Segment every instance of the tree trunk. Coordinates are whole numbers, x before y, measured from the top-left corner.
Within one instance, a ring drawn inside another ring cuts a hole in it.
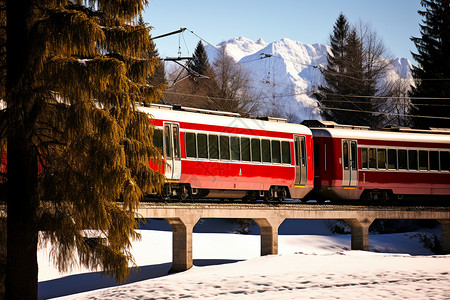
[[[30,65],[30,57],[32,50],[27,41],[28,31],[31,15],[31,0],[22,1],[7,1],[7,63],[6,94],[8,114],[7,151],[8,184],[7,199],[7,238],[6,289],[6,299],[37,299],[38,293],[38,277],[37,254],[38,230],[38,214],[39,200],[37,192],[37,162],[36,153],[32,141],[34,123],[30,113],[33,107],[32,84]]]
[[[38,208],[37,183],[37,165],[35,157],[29,147],[18,138],[12,142],[8,141],[8,188],[7,211],[7,254],[6,277],[6,299],[37,299],[38,293],[38,275],[37,254],[38,232],[37,212]]]
[[[0,212],[0,300],[3,300],[5,296],[5,282],[6,262],[6,218],[3,218]]]

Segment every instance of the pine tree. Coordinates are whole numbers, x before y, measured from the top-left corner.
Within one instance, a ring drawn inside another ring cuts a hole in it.
[[[435,127],[450,127],[450,111],[445,107],[448,103],[450,96],[450,0],[422,0],[421,4],[425,10],[418,12],[423,18],[420,27],[421,37],[411,37],[417,49],[417,53],[412,53],[414,59],[417,61],[418,65],[412,67],[412,74],[416,81],[416,86],[411,88],[412,103],[415,107],[414,115],[426,116],[432,118],[415,118],[414,122],[416,127],[422,128]]]
[[[7,140],[7,237],[6,299],[37,299],[37,279],[38,269],[36,256],[39,230],[43,241],[53,242],[52,258],[59,270],[64,271],[79,263],[89,268],[100,268],[121,280],[128,275],[128,263],[133,261],[129,251],[130,239],[138,238],[134,212],[143,194],[157,192],[163,181],[163,175],[148,168],[149,158],[159,160],[160,154],[151,141],[153,130],[147,116],[136,110],[135,102],[153,102],[162,96],[162,86],[149,86],[146,82],[158,62],[157,58],[144,59],[151,45],[148,28],[134,24],[148,0],[120,0],[74,1],[25,0],[7,2],[6,53],[6,71],[5,96],[7,107],[0,134]],[[97,236],[85,236],[84,229],[90,229]],[[116,204],[117,199],[123,202],[121,206]]]
[[[345,16],[341,13],[337,19],[333,28],[333,32],[330,36],[330,51],[327,56],[327,65],[322,71],[326,84],[327,85],[319,86],[319,92],[314,95],[318,100],[322,107],[322,115],[325,119],[334,121],[343,124],[352,124],[352,116],[356,115],[350,111],[358,108],[347,96],[353,94],[348,89],[353,87],[349,83],[352,78],[347,74],[349,66],[347,60],[349,56],[346,51],[349,49],[348,42],[350,31],[350,26]],[[356,66],[356,61],[352,63]]]
[[[157,87],[159,89],[167,87],[167,80],[165,74],[165,68],[164,61],[159,58],[159,53],[154,42],[150,38],[150,44],[146,53],[143,57],[145,59],[157,59],[158,61],[153,72],[147,79],[147,83],[151,86]],[[138,20],[138,25],[145,26],[143,27],[148,27],[143,18],[141,13]],[[144,103],[143,104],[148,107],[149,103]],[[157,101],[157,102],[161,102],[161,99]]]
[[[199,41],[196,47],[193,55],[193,59],[189,62],[188,67],[190,70],[194,72],[194,74],[202,75],[206,75],[208,71],[211,67],[210,68],[208,57],[205,49],[201,41]]]
[[[327,56],[327,65],[322,71],[326,84],[318,87],[318,92],[314,94],[322,109],[322,116],[326,119],[339,123],[370,126],[374,127],[378,126],[379,118],[376,113],[380,108],[375,96],[387,96],[388,88],[380,83],[389,64],[383,43],[369,26],[361,24],[359,28],[350,28],[346,18],[341,13],[334,26],[333,32],[330,36],[330,44],[331,50]]]

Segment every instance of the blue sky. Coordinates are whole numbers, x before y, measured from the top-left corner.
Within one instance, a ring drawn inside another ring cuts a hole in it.
[[[176,57],[180,48],[182,56],[190,56],[199,40],[197,36],[214,45],[234,37],[243,36],[253,40],[260,38],[269,43],[283,38],[287,38],[305,43],[323,43],[328,44],[329,36],[336,19],[341,11],[345,15],[351,24],[356,24],[361,20],[371,25],[383,40],[393,57],[405,57],[412,60],[410,51],[416,51],[414,44],[410,40],[410,36],[419,36],[419,25],[421,19],[417,11],[422,9],[419,0],[284,0],[273,1],[263,0],[228,0],[224,1],[206,0],[150,0],[144,15],[144,20],[155,28],[150,32],[155,36],[166,33],[185,27],[194,32],[185,31],[182,35],[175,35],[155,40],[156,45],[162,57]]]

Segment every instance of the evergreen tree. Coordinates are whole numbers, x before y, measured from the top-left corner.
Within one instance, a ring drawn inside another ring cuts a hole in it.
[[[445,107],[449,102],[450,91],[450,0],[422,0],[421,4],[425,10],[418,12],[423,18],[420,27],[421,37],[412,37],[411,39],[415,44],[418,53],[411,53],[419,65],[412,67],[412,74],[416,81],[416,86],[411,88],[412,104],[415,105],[414,115],[427,116],[433,118],[415,118],[414,122],[416,127],[422,128],[435,127],[450,127],[450,110]]]
[[[193,59],[189,62],[188,67],[190,70],[199,75],[206,75],[208,71],[210,68],[208,57],[205,49],[201,41],[199,41],[197,45],[193,55]]]
[[[376,114],[380,107],[374,96],[387,96],[388,88],[380,84],[380,79],[382,79],[389,64],[386,58],[386,51],[382,42],[370,27],[362,25],[358,28],[350,28],[346,18],[341,13],[334,26],[333,32],[330,36],[330,44],[331,50],[327,56],[327,65],[322,71],[326,84],[318,87],[318,92],[314,94],[322,109],[322,115],[325,119],[334,121],[338,123],[370,126],[374,127],[378,126],[379,118]]]
[[[350,49],[351,47],[357,47],[357,38],[352,30],[353,39],[354,44],[348,45],[350,31],[350,27],[345,16],[341,13],[337,19],[330,37],[330,51],[327,56],[327,65],[322,71],[326,84],[323,86],[319,86],[319,92],[314,95],[318,100],[322,107],[322,115],[325,119],[334,121],[343,124],[357,124],[353,118],[356,114],[351,111],[359,108],[347,96],[354,93],[354,78],[350,75],[355,75],[356,70],[350,70],[352,74],[348,74],[349,70],[349,63],[353,65],[353,69],[357,64],[356,60],[361,56],[351,57],[351,53],[347,53],[349,49],[354,52],[361,53],[359,49]],[[351,61],[348,60],[350,56]]]
[[[147,85],[147,78],[153,73],[156,59],[143,59],[151,46],[148,29],[141,25],[132,26],[148,0],[98,0],[94,1],[44,0],[6,1],[7,26],[6,31],[6,78],[4,98],[7,104],[0,130],[3,151],[7,150],[7,242],[6,299],[37,299],[37,279],[38,269],[36,256],[39,230],[44,242],[49,241],[53,244],[52,258],[59,270],[66,271],[77,262],[89,268],[100,268],[121,280],[128,275],[128,263],[133,261],[129,251],[130,239],[138,238],[134,212],[142,195],[158,191],[163,181],[163,175],[148,168],[149,158],[159,160],[160,155],[151,142],[153,129],[146,115],[135,110],[135,102],[153,102],[161,97],[162,88]],[[84,236],[84,229],[90,229],[97,236]],[[124,205],[115,205],[119,198]]]
[[[155,44],[151,39],[150,44],[147,51],[143,56],[144,59],[150,60],[154,60],[156,64],[154,67],[154,70],[151,75],[148,76],[147,81],[149,85],[159,89],[165,89],[167,86],[167,82],[165,74],[165,68],[164,61],[159,58],[159,54]],[[145,23],[141,13],[138,20],[138,25],[145,26],[143,27],[148,27],[148,24]],[[144,106],[148,106],[150,103],[144,101],[143,104]],[[162,102],[162,97],[156,101],[154,102]]]

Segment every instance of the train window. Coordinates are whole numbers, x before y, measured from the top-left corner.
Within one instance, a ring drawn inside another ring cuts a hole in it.
[[[417,150],[408,150],[408,164],[409,170],[418,170],[418,165]]]
[[[443,171],[447,172],[450,171],[450,152],[446,151],[441,151],[440,154],[440,170]]]
[[[370,148],[368,154],[369,154],[368,159],[369,157],[369,168],[374,169],[376,168],[376,149],[372,148]]]
[[[240,150],[239,137],[232,137],[230,138],[231,142],[231,159],[234,160],[239,161],[240,159]]]
[[[179,136],[179,126],[176,124],[172,124],[172,132],[173,138],[174,158],[176,159],[180,159],[181,157],[180,145]]]
[[[377,149],[377,165],[378,169],[386,169],[386,149]]]
[[[351,166],[353,170],[357,170],[357,160],[358,162],[357,153],[357,142],[355,141],[351,141]]]
[[[270,140],[262,140],[261,147],[262,145],[262,158],[263,162],[267,162],[270,163],[271,161]]]
[[[439,152],[437,151],[430,151],[429,154],[430,170],[438,171],[439,169]]]
[[[196,138],[195,133],[192,133],[188,132],[185,134],[186,148],[186,157],[196,158],[197,157],[196,150]]]
[[[291,160],[290,143],[286,141],[283,141],[282,143],[281,141],[282,159],[282,163],[287,164],[291,164]],[[315,149],[318,148],[318,145],[315,145]]]
[[[242,161],[250,161],[250,139],[248,138],[241,138],[241,149]]]
[[[361,168],[364,169],[368,169],[368,161],[367,148],[362,148],[361,151]]]
[[[163,147],[163,133],[161,129],[154,129],[153,138],[152,136],[153,144],[153,145],[159,149],[162,149]]]
[[[281,145],[280,141],[273,140],[271,141],[272,151],[272,162],[275,163],[281,163],[281,151],[280,149]]]
[[[343,155],[344,169],[348,169],[349,167],[349,156],[348,143],[347,141],[343,141]]]
[[[165,157],[168,158],[172,158],[172,146],[170,132],[170,124],[169,126],[168,124],[164,126],[164,134],[165,152]]]
[[[208,150],[207,139],[207,135],[205,134],[197,134],[197,138],[198,154],[198,158],[208,158]]]
[[[388,169],[393,169],[393,170],[397,169],[397,153],[396,149],[388,149],[388,161],[387,163]]]
[[[420,150],[419,153],[419,170],[428,170],[428,151],[422,150]]]
[[[398,168],[401,169],[406,170],[407,168],[407,151],[402,149],[400,150],[398,150]]]
[[[209,151],[209,158],[212,159],[219,159],[219,149],[218,136],[216,135],[209,135],[209,141],[208,145]]]
[[[307,160],[306,151],[306,142],[305,137],[301,137],[301,155],[302,153],[301,162],[303,167],[306,167],[306,158]]]
[[[231,159],[230,158],[229,143],[229,137],[227,136],[220,136],[220,159],[227,160]]]
[[[258,139],[251,139],[251,147],[252,161],[255,162],[261,162],[261,157],[260,140]]]

